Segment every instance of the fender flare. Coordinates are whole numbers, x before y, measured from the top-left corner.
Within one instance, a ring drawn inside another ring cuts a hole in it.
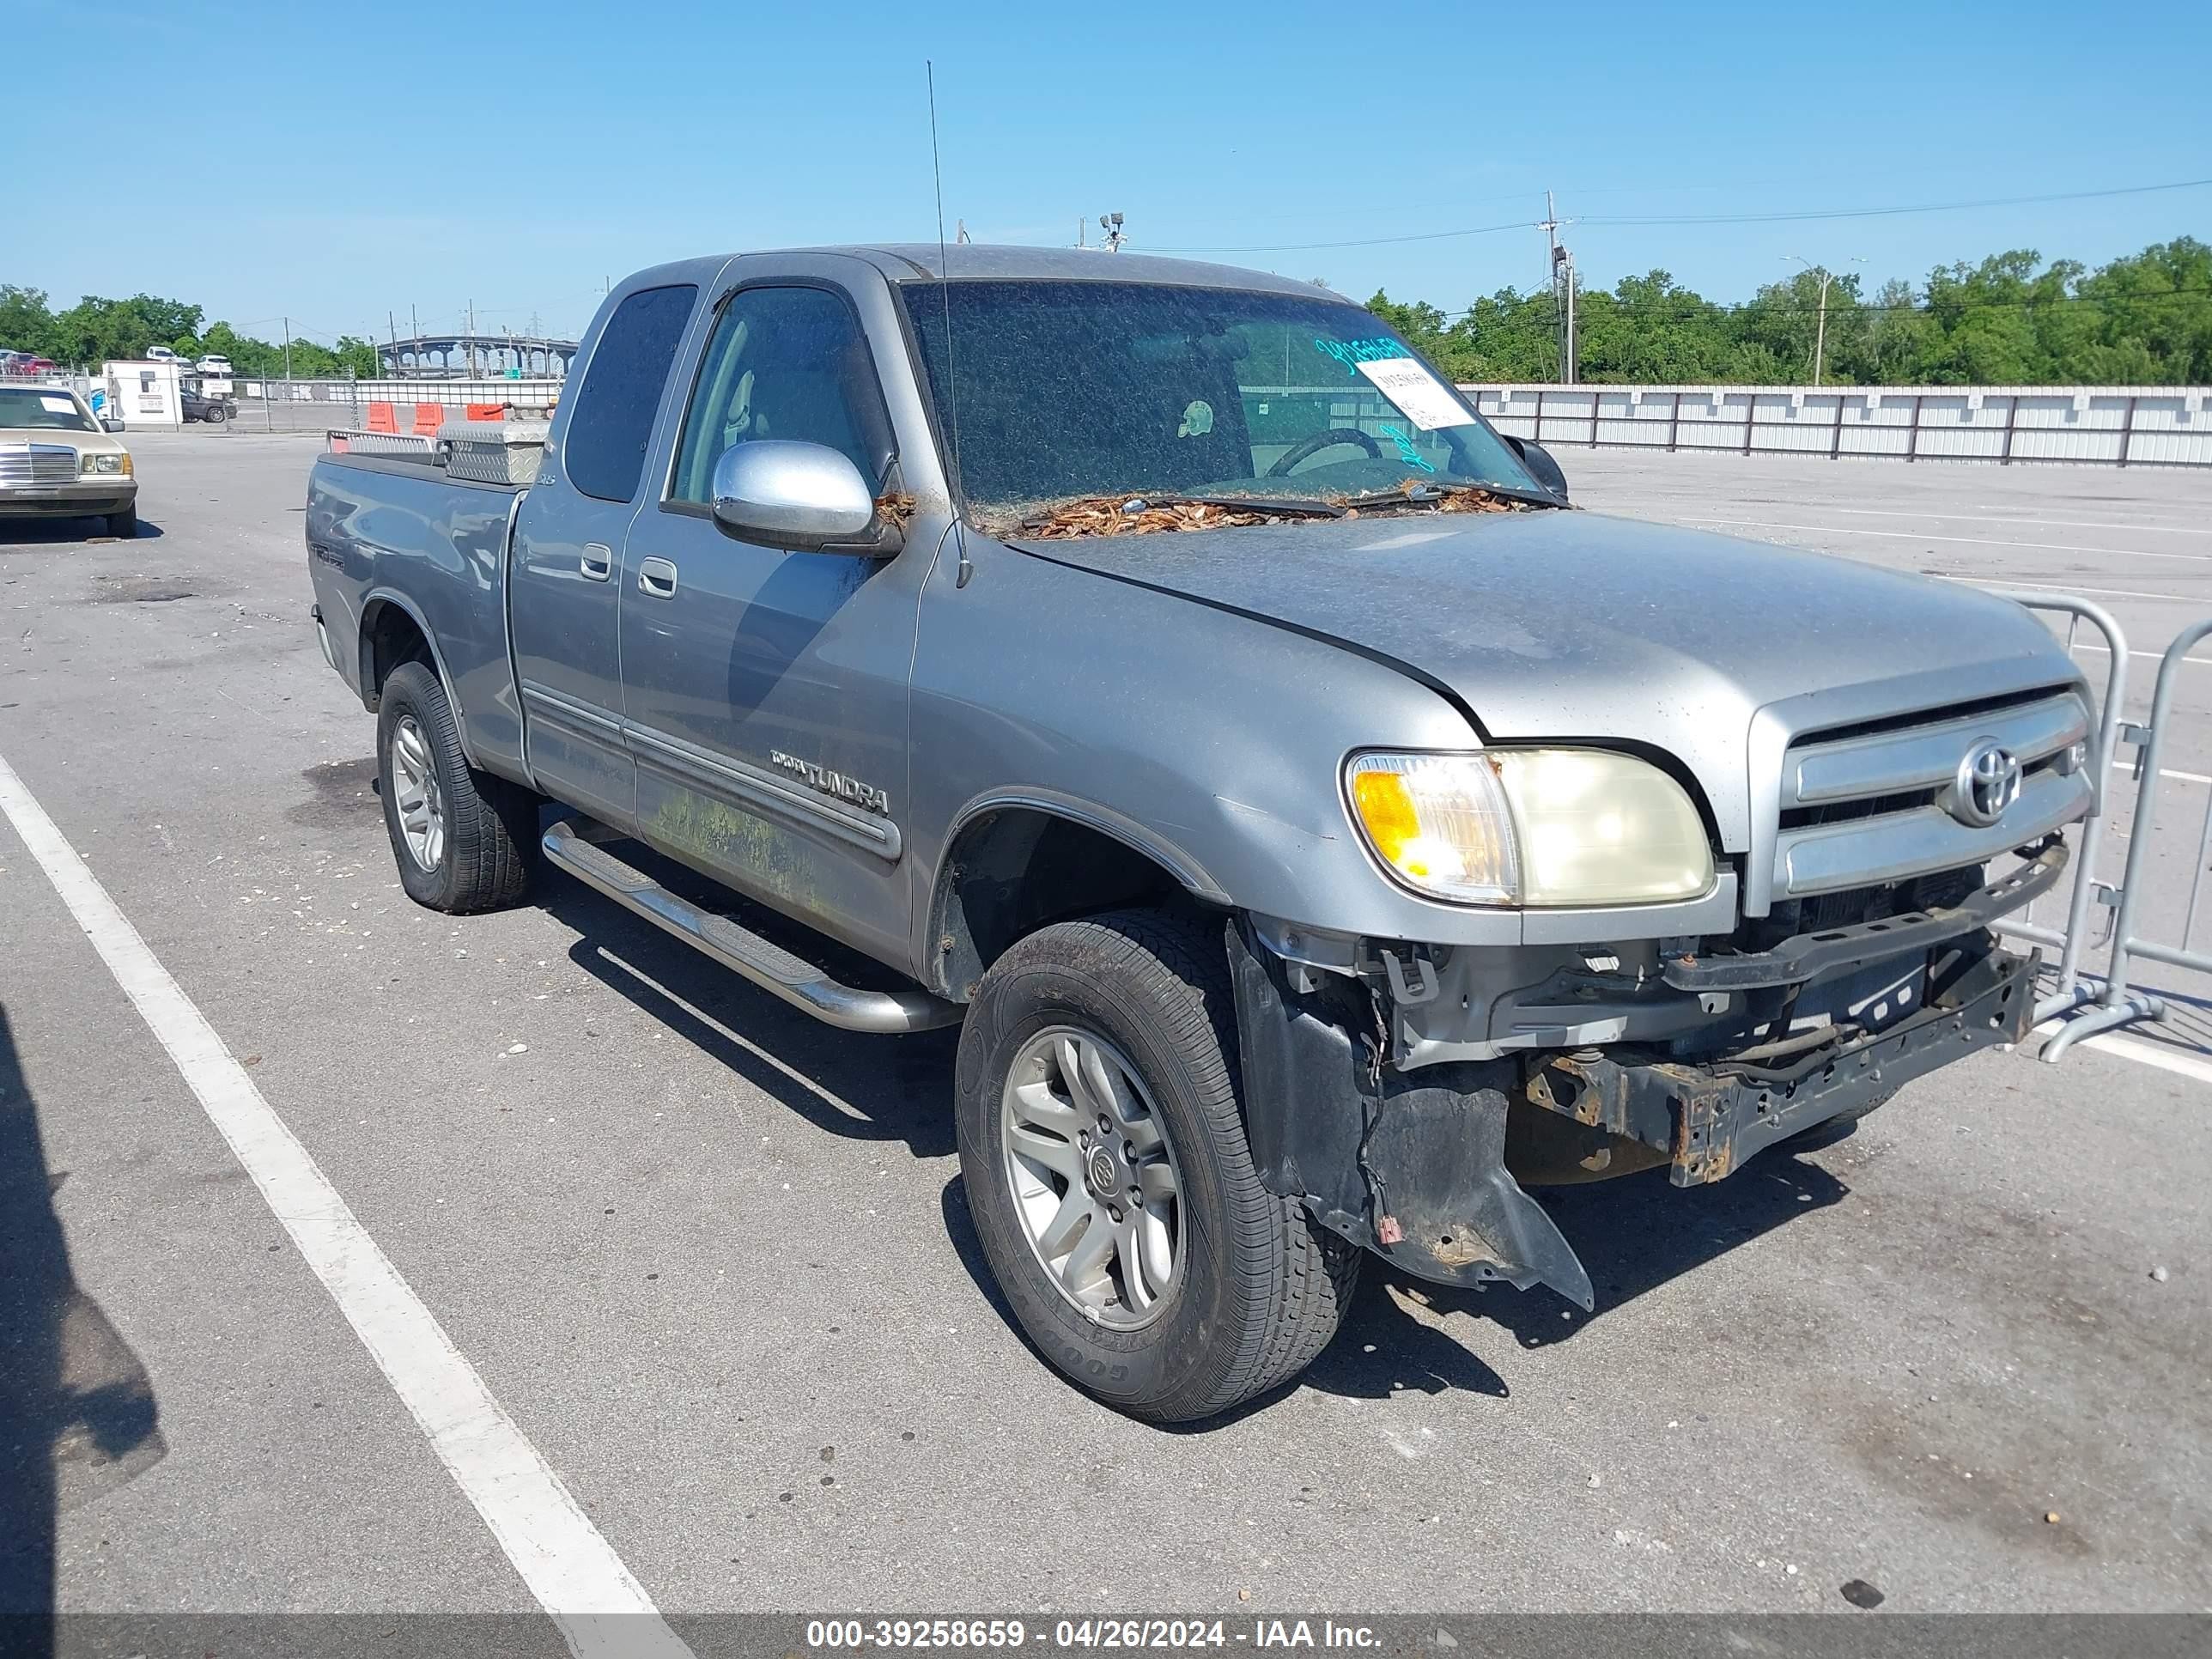
[[[1231,908],[1235,902],[1195,858],[1167,837],[1114,810],[1066,792],[1039,786],[992,788],[973,798],[955,814],[944,836],[937,864],[928,876],[929,890],[913,908],[915,927],[912,945],[918,978],[933,984],[939,955],[939,944],[951,938],[951,912],[960,867],[954,855],[968,831],[995,815],[1014,811],[1080,826],[1129,848],[1159,869],[1202,903]]]
[[[1031,786],[986,791],[962,807],[947,827],[943,842],[948,855],[968,829],[991,813],[1008,810],[1027,810],[1074,822],[1125,844],[1168,871],[1191,895],[1210,904],[1228,907],[1235,902],[1199,860],[1172,841],[1122,813],[1087,799],[1048,787]],[[949,860],[941,860],[933,876],[933,916],[944,886]]]

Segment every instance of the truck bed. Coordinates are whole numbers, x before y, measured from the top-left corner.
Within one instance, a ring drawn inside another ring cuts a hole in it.
[[[507,638],[507,560],[514,516],[528,486],[455,477],[434,459],[347,453],[319,456],[310,473],[306,526],[319,635],[326,659],[367,704],[374,679],[356,642],[375,638],[379,611],[395,605],[431,641],[472,763],[513,775],[520,767],[520,732]]]

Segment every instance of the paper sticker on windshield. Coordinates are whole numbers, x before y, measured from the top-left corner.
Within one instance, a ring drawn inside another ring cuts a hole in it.
[[[1425,430],[1475,423],[1475,416],[1419,361],[1410,358],[1358,362],[1354,367],[1372,383],[1417,426]]]
[[[44,410],[49,412],[63,414],[73,414],[76,411],[74,402],[70,397],[50,394],[40,394],[40,401]]]

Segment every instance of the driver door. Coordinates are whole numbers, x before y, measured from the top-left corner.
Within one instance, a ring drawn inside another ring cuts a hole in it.
[[[917,547],[890,560],[792,550],[738,541],[719,528],[709,510],[714,464],[731,445],[769,438],[821,443],[847,454],[880,494],[896,465],[891,428],[865,333],[848,297],[832,285],[772,282],[738,289],[723,300],[672,447],[663,499],[642,510],[629,530],[621,577],[620,653],[626,732],[637,763],[637,819],[644,838],[741,891],[881,957],[902,960],[910,945],[900,816],[906,805],[908,684],[916,627],[916,588],[931,550]]]

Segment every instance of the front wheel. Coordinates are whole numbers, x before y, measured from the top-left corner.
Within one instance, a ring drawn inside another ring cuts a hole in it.
[[[134,506],[105,515],[105,526],[106,534],[119,539],[134,539],[137,532],[137,516]]]
[[[221,424],[228,419],[228,413],[224,406],[219,404],[211,405],[204,413],[201,417],[206,423]]]
[[[519,786],[470,767],[461,746],[458,726],[439,677],[419,660],[394,669],[381,689],[379,717],[380,791],[402,887],[416,903],[453,913],[483,911],[517,902],[527,890],[538,855],[537,797]]]
[[[1276,1386],[1304,1370],[1333,1336],[1355,1285],[1361,1252],[1311,1222],[1300,1202],[1267,1192],[1254,1170],[1240,1109],[1232,994],[1219,934],[1196,921],[1156,911],[1129,911],[1048,927],[1018,942],[986,974],[963,1027],[956,1076],[958,1140],[968,1203],[987,1258],[1024,1331],[1055,1368],[1109,1406],[1155,1422],[1182,1422],[1211,1416]]]

